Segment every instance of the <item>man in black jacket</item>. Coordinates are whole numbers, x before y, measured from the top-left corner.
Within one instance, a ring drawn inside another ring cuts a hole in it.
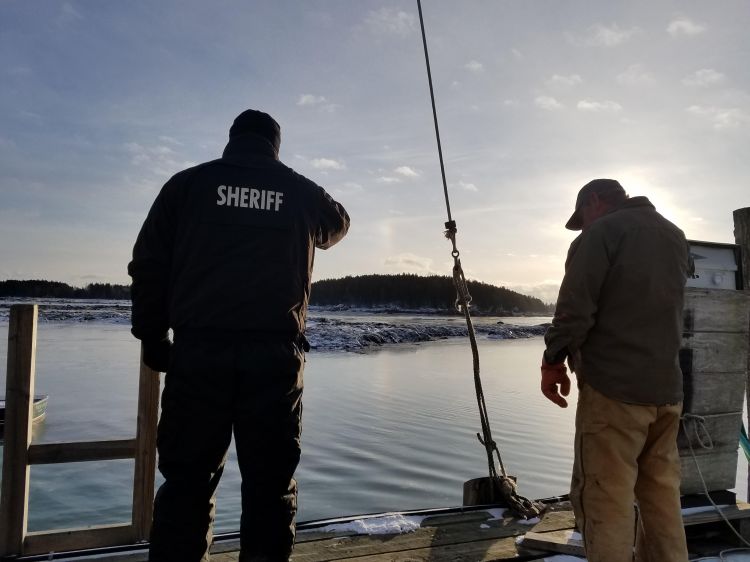
[[[315,247],[326,250],[344,237],[350,224],[346,210],[317,185],[279,162],[280,128],[274,119],[262,112],[247,109],[234,120],[222,158],[184,170],[171,178],[160,191],[138,236],[128,270],[132,278],[132,333],[142,341],[144,362],[156,371],[166,371],[157,441],[160,469],[165,481],[156,494],[149,560],[189,562],[208,560],[215,505],[214,497],[233,432],[242,479],[241,561],[288,561],[294,544],[297,488],[293,475],[299,461],[303,380],[304,352],[309,349],[304,333]],[[173,346],[168,337],[170,327],[175,337]]]

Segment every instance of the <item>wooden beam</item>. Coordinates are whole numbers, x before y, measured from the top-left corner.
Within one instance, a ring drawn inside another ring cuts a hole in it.
[[[734,210],[733,215],[735,243],[741,247],[741,264],[737,264],[741,267],[743,276],[743,290],[750,293],[750,207]],[[747,498],[750,502],[750,467],[749,465],[747,479]],[[746,358],[746,376],[750,378],[750,353]],[[750,379],[746,383],[746,398],[750,405]],[[750,409],[748,415],[748,426],[750,426]]]
[[[28,459],[30,465],[109,460],[134,458],[136,450],[136,439],[125,439],[123,440],[49,443],[30,445]]]
[[[32,414],[34,385],[37,320],[38,312],[36,305],[12,305],[10,311],[8,334],[6,385],[6,408],[5,417],[2,486],[0,501],[0,556],[22,554],[23,542],[27,530],[29,481],[28,451],[32,437]]]
[[[585,556],[583,541],[580,534],[573,530],[563,530],[557,531],[540,533],[536,532],[527,532],[521,543],[524,548],[528,548],[582,557]]]
[[[110,546],[136,544],[135,532],[132,524],[123,524],[72,529],[28,533],[24,541],[23,550],[25,555],[44,554],[52,552],[61,552]]]
[[[155,480],[156,460],[156,436],[160,390],[160,381],[159,372],[153,370],[143,363],[143,351],[141,350],[136,442],[132,520],[138,540],[148,540],[152,521]]]

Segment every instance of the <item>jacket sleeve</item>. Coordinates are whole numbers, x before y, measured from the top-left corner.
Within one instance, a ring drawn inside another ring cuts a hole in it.
[[[592,230],[584,233],[572,243],[566,263],[566,271],[560,290],[552,323],[545,335],[546,350],[543,355],[547,363],[554,364],[564,361],[567,356],[574,354],[585,342],[589,331],[594,324],[601,290],[610,269],[610,258],[606,240],[602,232],[597,230]]]
[[[350,223],[350,219],[348,214],[342,205],[331,198],[330,196],[322,187],[315,185],[319,210],[318,216],[319,218],[315,242],[316,247],[324,250],[329,248],[344,238],[348,231]]]
[[[128,272],[132,279],[131,289],[132,309],[132,334],[143,341],[157,341],[166,337],[169,328],[168,305],[169,284],[175,231],[175,210],[170,200],[170,193],[175,183],[173,178],[164,186],[154,202],[140,231],[133,249],[133,258],[128,267]]]

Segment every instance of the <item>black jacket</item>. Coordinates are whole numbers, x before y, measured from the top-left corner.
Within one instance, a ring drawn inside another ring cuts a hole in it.
[[[253,133],[231,137],[222,158],[179,172],[166,183],[154,202],[137,238],[128,271],[132,279],[132,333],[141,340],[160,340],[171,327],[175,333],[236,334],[291,337],[304,332],[315,248],[327,249],[345,236],[349,226],[348,213],[319,186],[279,162],[269,142]]]

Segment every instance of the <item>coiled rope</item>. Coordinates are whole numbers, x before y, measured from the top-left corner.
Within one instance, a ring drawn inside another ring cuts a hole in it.
[[[419,16],[429,87],[442,181],[448,220],[445,224],[445,236],[451,241],[452,247],[451,255],[454,259],[453,279],[457,294],[455,305],[458,311],[464,313],[472,352],[475,389],[480,416],[482,432],[476,434],[486,452],[490,478],[497,484],[502,497],[513,512],[524,518],[537,517],[543,509],[542,505],[521,496],[517,493],[515,480],[506,473],[498,447],[492,436],[480,375],[479,355],[475,332],[469,309],[472,298],[469,291],[459,257],[460,253],[456,242],[457,226],[451,215],[450,203],[441,144],[435,100],[421,1],[417,0]],[[496,456],[500,471],[499,475],[493,456]]]

